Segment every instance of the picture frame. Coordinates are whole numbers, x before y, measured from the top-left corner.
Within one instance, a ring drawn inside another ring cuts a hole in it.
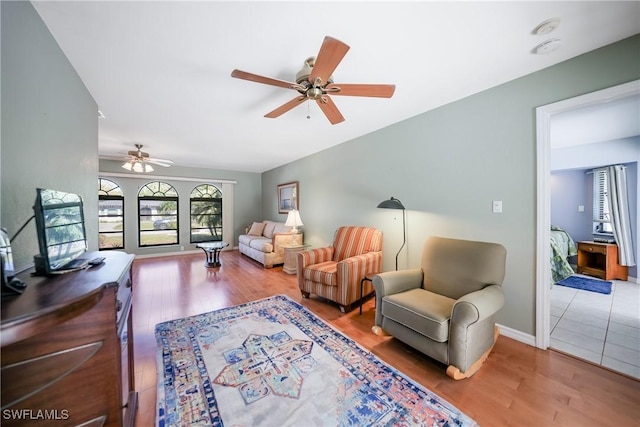
[[[288,182],[289,183],[280,184],[277,186],[278,200],[278,213],[283,214],[287,213],[293,209],[299,210],[299,198],[298,181]]]

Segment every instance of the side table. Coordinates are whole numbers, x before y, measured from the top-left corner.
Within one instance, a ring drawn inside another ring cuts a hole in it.
[[[285,255],[285,261],[283,267],[283,272],[290,274],[297,274],[297,263],[296,254],[301,251],[308,249],[311,246],[303,244],[304,245],[293,245],[284,247]]]
[[[365,281],[368,281],[372,283],[373,277],[373,275],[367,275],[361,279],[360,284],[360,288],[359,309],[359,315],[363,314],[362,313],[363,297],[363,290]],[[375,289],[374,292],[375,294]]]
[[[208,268],[216,267],[220,267],[221,265],[219,258],[219,254],[222,249],[228,246],[228,243],[221,241],[216,242],[206,242],[198,243],[195,247],[202,249],[204,252],[206,257],[205,266]]]

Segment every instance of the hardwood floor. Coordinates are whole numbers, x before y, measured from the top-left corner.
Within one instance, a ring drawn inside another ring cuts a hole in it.
[[[430,359],[393,338],[376,336],[370,330],[374,320],[374,304],[372,299],[366,301],[361,317],[357,308],[343,315],[337,305],[313,296],[309,299],[302,299],[294,275],[283,274],[281,266],[268,270],[236,251],[221,252],[222,268],[208,270],[204,265],[204,253],[168,257],[139,259],[134,262],[134,296],[133,309],[136,379],[140,402],[135,425],[143,427],[153,426],[155,422],[156,390],[156,346],[153,329],[157,323],[214,310],[282,293],[300,302],[326,321],[394,367],[451,403],[477,421],[480,426],[640,426],[640,382],[555,351],[543,351],[505,337],[499,338],[493,351],[479,372],[469,379],[454,381],[445,375],[446,366]]]

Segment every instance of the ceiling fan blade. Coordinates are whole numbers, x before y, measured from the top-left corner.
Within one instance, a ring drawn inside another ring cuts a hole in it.
[[[331,95],[350,96],[376,97],[387,98],[392,97],[395,91],[395,85],[383,84],[332,84],[327,85],[326,89]]]
[[[297,84],[289,82],[262,76],[246,72],[240,70],[234,69],[231,74],[232,77],[264,84],[269,85],[291,89]]]
[[[305,96],[299,96],[295,98],[266,114],[264,117],[271,118],[276,118],[300,104],[307,99]]]
[[[325,95],[321,98],[317,100],[317,104],[318,104],[325,115],[332,124],[336,124],[344,121],[345,120],[335,104],[330,97]]]
[[[172,160],[164,159],[150,158],[146,157],[142,159],[146,162],[154,164],[161,166],[168,167],[175,163]]]
[[[322,85],[326,84],[338,65],[346,54],[350,47],[344,43],[332,37],[326,36],[320,49],[309,77],[309,80],[313,85],[318,77],[320,80],[320,84]]]

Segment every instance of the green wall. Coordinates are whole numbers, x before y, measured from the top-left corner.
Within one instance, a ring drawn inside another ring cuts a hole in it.
[[[499,314],[498,323],[528,334],[535,334],[536,180],[536,107],[613,86],[640,78],[640,35],[630,38],[430,111],[380,130],[264,173],[262,179],[264,216],[277,216],[275,189],[277,184],[299,180],[301,217],[304,223],[305,242],[317,247],[330,243],[335,230],[339,225],[359,224],[377,227],[384,232],[384,270],[395,269],[395,256],[402,243],[402,217],[400,212],[375,208],[379,202],[392,196],[401,200],[407,209],[408,248],[400,254],[400,268],[418,268],[423,241],[430,235],[500,242],[508,249],[505,285],[506,304]],[[503,214],[492,214],[492,200],[503,200]]]
[[[85,215],[89,218],[97,217],[98,129],[98,107],[81,80],[29,2],[13,2],[1,1],[1,10],[1,172],[0,223],[13,235],[32,214],[37,186],[81,194],[85,203]],[[38,249],[34,223],[33,222],[13,241],[14,262],[16,269],[31,264]],[[97,222],[87,222],[87,232],[90,250],[97,250],[98,236]]]

